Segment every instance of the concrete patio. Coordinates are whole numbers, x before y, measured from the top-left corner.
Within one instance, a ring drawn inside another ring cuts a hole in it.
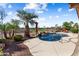
[[[64,37],[59,41],[43,41],[38,38],[36,38],[30,39],[25,41],[24,44],[28,46],[30,50],[30,52],[33,54],[31,55],[38,56],[70,56],[73,52],[75,48],[75,44],[72,42],[77,42],[78,38],[77,40],[77,34],[67,33],[70,37]],[[69,42],[69,38],[73,38],[70,40]]]

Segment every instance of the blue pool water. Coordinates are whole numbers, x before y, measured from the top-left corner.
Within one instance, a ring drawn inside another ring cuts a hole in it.
[[[53,33],[47,33],[43,35],[40,35],[39,38],[40,40],[51,41],[57,41],[61,39],[62,37],[62,35]]]

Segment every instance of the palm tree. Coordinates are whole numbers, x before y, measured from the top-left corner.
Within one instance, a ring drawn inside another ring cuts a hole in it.
[[[64,29],[69,30],[71,29],[71,26],[69,22],[64,22],[62,26],[63,26]]]
[[[10,24],[9,23],[5,24],[0,23],[0,30],[3,31],[4,36],[7,40],[8,39],[7,35],[7,31],[9,30],[8,24],[10,27]]]
[[[38,33],[38,22],[35,22],[36,26],[36,36]]]
[[[73,27],[77,28],[78,30],[78,23],[75,23]]]
[[[5,13],[5,9],[4,8],[0,6],[0,22],[1,24],[0,23],[1,26],[2,27],[1,23],[2,25],[3,23],[4,18],[8,15]],[[3,31],[1,31],[2,38],[3,40]]]
[[[5,25],[0,22],[0,27],[1,35],[2,35],[1,39],[3,39],[3,33],[4,27]]]
[[[33,13],[28,13],[27,11],[23,10],[18,10],[17,13],[18,11],[17,17],[18,15],[21,19],[22,20],[24,21],[25,29],[24,36],[25,38],[29,38],[30,36],[30,34],[29,23],[32,25],[34,24],[34,20],[32,19],[37,18],[39,17],[35,14]]]
[[[70,21],[70,24],[72,28],[73,23],[74,25],[73,21]]]
[[[15,30],[19,29],[20,20],[12,19],[12,20],[8,27],[9,27],[10,30],[9,33],[10,38],[13,38],[15,33]]]
[[[9,23],[1,24],[0,22],[0,30],[2,30],[5,38],[7,39],[11,39],[15,36],[14,35],[15,30],[19,28],[18,23],[19,25],[19,21],[17,20],[13,20]],[[9,34],[9,36],[6,35]]]

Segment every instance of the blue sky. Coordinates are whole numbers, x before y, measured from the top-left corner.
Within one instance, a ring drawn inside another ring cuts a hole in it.
[[[43,26],[47,27],[51,27],[56,25],[54,24],[58,24],[60,26],[64,23],[62,22],[69,21],[67,22],[72,21],[76,23],[77,22],[78,24],[78,20],[76,11],[73,7],[73,9],[69,9],[69,5],[66,3],[47,3],[49,4],[45,3],[40,3],[36,4],[32,3],[13,3],[9,4],[11,3],[7,4],[8,3],[4,4],[0,4],[0,6],[2,6],[5,10],[7,14],[6,18],[4,19],[4,23],[7,22],[11,21],[11,19],[21,19],[15,15],[18,13],[16,11],[20,9],[27,10],[29,12],[34,12],[40,17],[37,19],[33,19],[38,22],[38,26],[41,27],[45,27]],[[22,25],[20,25],[20,27],[25,27]]]

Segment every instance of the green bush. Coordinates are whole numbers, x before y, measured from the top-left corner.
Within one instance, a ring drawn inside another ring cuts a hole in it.
[[[78,29],[76,28],[71,28],[71,30],[70,31],[74,33],[78,33]]]
[[[0,39],[0,43],[4,43],[5,41],[5,39]]]
[[[21,41],[22,41],[23,37],[22,35],[16,35],[15,34],[14,39],[16,42]]]

